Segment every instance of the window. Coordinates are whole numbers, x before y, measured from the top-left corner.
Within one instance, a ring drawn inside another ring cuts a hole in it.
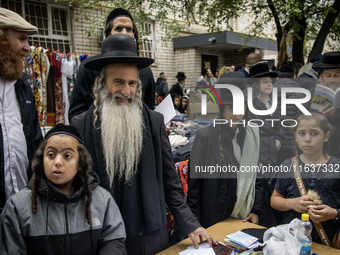
[[[31,46],[35,46],[35,45],[56,50],[68,52],[72,51],[71,46],[71,39],[70,32],[71,30],[69,12],[68,8],[63,6],[47,3],[40,3],[32,1],[18,0],[2,0],[1,3],[2,7],[7,8],[21,15],[29,22],[33,25],[37,26],[38,30],[38,34],[29,37],[29,42]]]
[[[144,57],[153,58],[154,60],[155,56],[155,40],[154,23],[148,22],[144,22],[146,23],[141,24],[141,30],[144,31],[143,40],[143,41],[140,46],[140,56]]]

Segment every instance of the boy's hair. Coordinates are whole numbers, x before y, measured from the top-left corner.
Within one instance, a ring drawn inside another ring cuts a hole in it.
[[[311,115],[300,115],[297,119],[297,124],[293,129],[294,133],[294,137],[300,122],[304,120],[312,120],[316,121],[316,122],[320,128],[324,133],[325,135],[329,130],[330,132],[332,131],[332,127],[327,119],[323,114],[315,112],[311,112]],[[326,157],[330,149],[329,138],[328,141],[323,143],[323,153],[325,157]],[[295,144],[295,151],[297,155],[299,155],[303,152],[298,148],[296,141]]]
[[[85,191],[87,196],[86,211],[86,217],[89,225],[92,226],[91,215],[92,191],[90,188],[89,178],[92,171],[92,161],[91,156],[87,150],[84,145],[78,142],[77,146],[79,157],[78,165],[81,170],[80,171],[85,181]],[[37,206],[36,202],[37,196],[37,189],[39,186],[41,178],[45,177],[43,161],[44,155],[44,151],[48,140],[44,140],[39,147],[37,151],[32,160],[33,179],[33,183],[31,201],[32,212],[35,213],[37,212]]]
[[[173,96],[173,100],[174,102],[176,98],[182,99],[183,98],[179,95],[175,95]]]

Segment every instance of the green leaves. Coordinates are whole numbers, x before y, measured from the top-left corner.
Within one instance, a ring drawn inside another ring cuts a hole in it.
[[[256,36],[273,37],[274,33],[268,35],[268,25],[272,22],[275,26],[276,34],[281,34],[283,29],[287,31],[292,41],[293,45],[295,40],[302,42],[306,40],[305,36],[308,36],[307,40],[314,40],[319,33],[325,19],[330,12],[339,14],[333,7],[338,0],[284,0],[280,1],[270,0],[110,0],[106,1],[68,0],[69,5],[84,9],[84,19],[90,21],[92,32],[86,32],[89,36],[95,31],[92,27],[96,25],[104,24],[107,14],[114,8],[121,7],[129,10],[132,14],[137,25],[152,20],[159,24],[164,32],[165,36],[161,36],[163,41],[169,41],[178,36],[181,31],[190,30],[191,24],[197,24],[205,26],[208,33],[217,32],[224,30],[229,30],[238,29],[231,21],[241,19],[248,19],[249,25],[246,31],[238,31],[243,33],[247,33],[251,36]],[[335,39],[339,37],[339,17],[334,21],[334,25],[329,32],[329,39]],[[89,14],[96,11],[102,14],[96,16],[97,21]],[[145,35],[141,30],[141,38]],[[276,38],[280,39],[281,35]]]

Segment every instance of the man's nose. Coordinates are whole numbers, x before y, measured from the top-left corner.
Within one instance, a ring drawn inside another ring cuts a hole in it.
[[[131,94],[130,89],[130,87],[128,83],[125,83],[121,90],[121,93],[125,96],[129,96]]]
[[[30,47],[27,39],[24,43],[22,50],[28,53],[30,52]]]

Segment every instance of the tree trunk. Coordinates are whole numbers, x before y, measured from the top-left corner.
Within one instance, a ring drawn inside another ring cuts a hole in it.
[[[334,9],[334,13],[333,11],[329,11],[317,36],[314,43],[311,51],[308,58],[310,60],[316,57],[317,54],[322,53],[327,36],[329,34],[330,30],[332,27],[336,18],[338,17],[340,9],[340,0],[335,0],[335,1],[332,7]]]
[[[296,62],[304,64],[304,55],[303,57],[304,49],[305,30],[306,29],[299,29],[301,30],[296,33],[297,35],[297,37],[294,36],[293,40],[292,53],[293,58],[293,62]],[[299,20],[299,23],[304,27],[308,26],[307,25],[305,20]]]

